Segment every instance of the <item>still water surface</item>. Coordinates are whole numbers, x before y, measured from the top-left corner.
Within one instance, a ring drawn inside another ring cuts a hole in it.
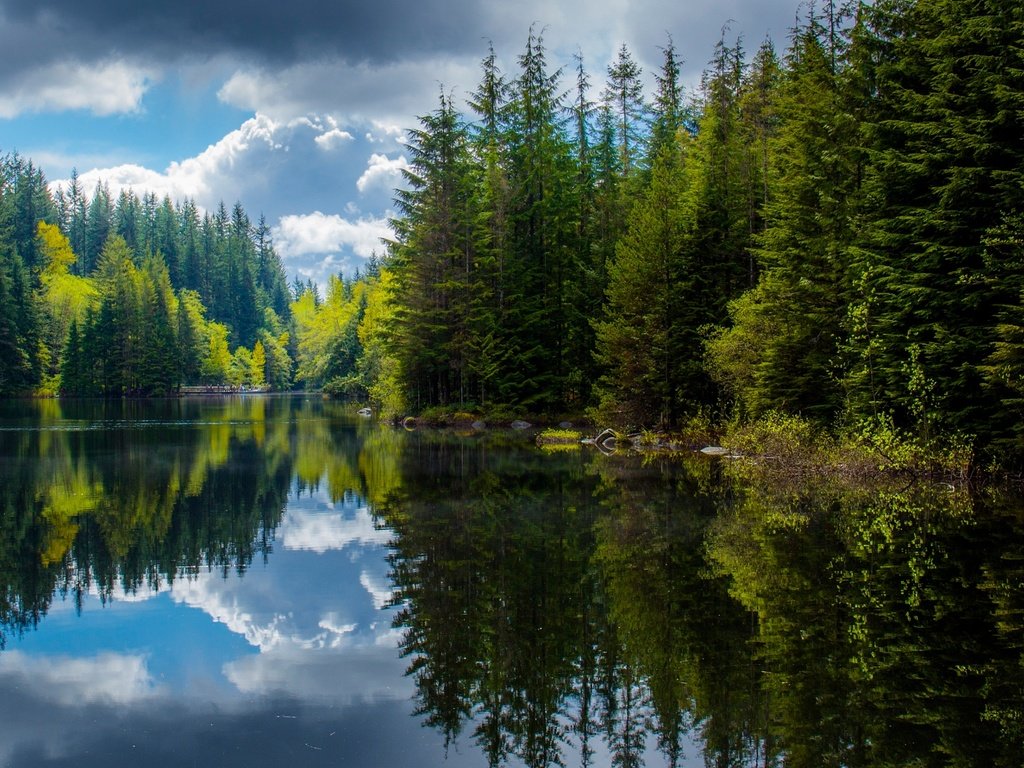
[[[868,489],[772,483],[723,460],[609,457],[583,450],[542,451],[523,433],[408,432],[374,425],[341,405],[298,396],[152,402],[0,402],[0,766],[782,766],[1024,766],[1024,505],[1013,490],[973,491],[918,484]]]

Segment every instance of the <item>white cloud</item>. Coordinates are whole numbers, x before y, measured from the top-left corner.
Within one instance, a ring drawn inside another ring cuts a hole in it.
[[[356,509],[354,517],[349,517],[340,512],[311,512],[303,510],[292,510],[282,522],[278,533],[286,549],[311,551],[321,554],[330,550],[339,550],[351,545],[372,546],[387,546],[392,536],[389,530],[377,528],[367,507]]]
[[[366,132],[365,137],[368,142],[379,144],[404,144],[406,136],[406,130],[399,125],[391,123],[386,123],[375,119],[372,123],[372,129]]]
[[[373,186],[392,188],[401,180],[402,170],[409,168],[409,164],[404,155],[400,155],[396,158],[390,160],[386,155],[374,153],[369,158],[367,167],[356,183],[357,188],[361,194]]]
[[[115,199],[122,189],[130,188],[140,195],[146,192],[155,192],[158,197],[169,196],[174,200],[194,199],[202,206],[212,208],[224,197],[217,194],[224,179],[232,176],[247,157],[259,149],[274,151],[285,149],[285,145],[279,136],[284,126],[264,115],[256,115],[196,156],[171,163],[162,173],[136,164],[123,164],[108,168],[95,168],[79,174],[79,180],[85,190],[90,193],[98,182],[106,183]],[[53,181],[50,187],[65,186],[68,180]]]
[[[376,609],[381,610],[388,606],[394,595],[390,579],[384,578],[370,573],[364,570],[360,574],[360,583],[367,591],[370,595]]]
[[[40,112],[56,112],[68,110],[87,110],[99,116],[136,112],[140,109],[142,97],[151,85],[154,75],[151,70],[132,66],[120,61],[110,61],[87,65],[79,62],[67,61],[56,61],[20,74],[18,78],[9,82],[0,94],[0,118],[12,118],[25,113]]]
[[[229,592],[224,583],[214,574],[204,573],[193,579],[175,582],[171,594],[175,602],[183,603],[204,611],[216,622],[224,624],[230,631],[242,637],[252,646],[263,652],[285,643],[288,639],[282,628],[287,616],[277,611],[257,622],[253,613],[242,606],[238,596]]]
[[[303,652],[290,648],[281,648],[269,653],[247,656],[225,664],[223,670],[226,677],[242,692],[249,695],[291,694],[306,702],[317,699],[327,700],[337,705],[351,704],[356,701],[374,701],[406,699],[413,693],[413,682],[403,674],[405,663],[391,645],[371,645]]]
[[[317,146],[326,151],[332,150],[344,144],[353,140],[352,134],[338,128],[331,129],[314,138]]]
[[[6,651],[0,658],[0,678],[23,679],[24,689],[35,691],[43,697],[63,706],[81,706],[95,704],[132,704],[154,696],[158,693],[143,656],[112,653],[104,653],[91,658],[32,656],[16,651]]]
[[[390,237],[394,235],[386,218],[365,218],[352,221],[335,214],[330,215],[316,211],[306,215],[289,215],[282,217],[272,233],[277,251],[284,259],[306,255],[336,253],[350,248],[358,257],[369,258],[373,253],[382,251],[381,239]]]

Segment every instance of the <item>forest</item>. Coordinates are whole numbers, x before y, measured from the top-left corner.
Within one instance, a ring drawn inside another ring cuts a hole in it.
[[[1019,458],[1024,441],[1024,6],[999,0],[833,0],[803,6],[783,50],[767,39],[751,54],[726,28],[696,88],[683,88],[681,54],[667,37],[651,84],[625,45],[597,81],[580,55],[568,72],[551,65],[542,32],[533,29],[507,72],[492,47],[481,60],[479,82],[462,107],[454,92],[441,88],[437,107],[408,133],[409,170],[395,200],[394,236],[362,274],[334,278],[322,296],[314,284],[289,284],[263,220],[254,225],[240,205],[203,213],[192,203],[81,189],[76,180],[53,193],[30,160],[8,155],[0,175],[0,393],[161,395],[193,383],[314,388],[370,401],[386,416],[438,408],[476,413],[589,414],[594,421],[625,428],[682,429],[695,420],[753,419],[785,412],[835,430],[889,429],[924,440],[958,435],[989,455]]]

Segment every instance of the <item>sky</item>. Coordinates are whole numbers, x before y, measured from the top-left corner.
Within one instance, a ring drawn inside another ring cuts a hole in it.
[[[205,210],[240,202],[253,220],[265,216],[289,276],[324,284],[330,274],[350,274],[383,246],[394,190],[409,159],[402,141],[419,117],[435,109],[442,88],[463,104],[479,80],[480,64],[492,43],[502,69],[512,75],[531,28],[541,33],[553,67],[573,68],[573,55],[581,55],[597,99],[616,51],[625,43],[649,79],[657,69],[669,35],[683,63],[683,80],[695,86],[726,26],[728,42],[740,37],[751,54],[767,36],[782,50],[797,13],[798,0],[381,0],[370,2],[347,0],[187,0],[141,3],[136,0],[0,0],[0,153],[17,152],[35,162],[53,186],[65,183],[74,168],[89,193],[102,180],[115,196],[125,187],[194,201]]]

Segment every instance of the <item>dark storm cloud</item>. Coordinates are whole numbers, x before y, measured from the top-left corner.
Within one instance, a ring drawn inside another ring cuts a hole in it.
[[[262,62],[290,63],[302,59],[329,57],[352,61],[376,62],[441,50],[457,51],[464,45],[477,45],[477,39],[467,39],[466,30],[474,28],[481,4],[472,0],[447,0],[441,4],[415,0],[340,0],[333,2],[321,0],[186,0],[182,2],[139,2],[135,0],[0,0],[0,17],[4,18],[5,67],[38,57],[66,56],[85,58],[108,55],[167,60],[218,54],[235,55]]]

